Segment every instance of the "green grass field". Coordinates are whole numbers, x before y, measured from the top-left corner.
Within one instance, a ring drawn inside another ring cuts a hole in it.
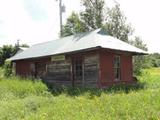
[[[15,77],[11,78],[4,78],[2,74],[2,70],[0,68],[0,120],[156,120],[160,119],[160,68],[151,68],[153,69],[144,70],[142,77],[139,77],[141,84],[133,87],[120,87],[116,89],[115,87],[108,89],[103,90],[97,89],[75,89],[75,90],[64,88],[61,90],[55,89],[49,90],[46,85],[39,81],[24,80]]]

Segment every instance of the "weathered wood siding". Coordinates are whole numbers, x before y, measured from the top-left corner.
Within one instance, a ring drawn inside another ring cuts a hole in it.
[[[65,60],[67,61],[58,61],[52,62],[47,64],[46,69],[47,70],[46,73],[47,71],[46,78],[47,82],[50,82],[54,84],[54,83],[59,84],[65,85],[66,84],[71,84],[71,64],[70,60]]]
[[[36,71],[36,76],[34,77],[40,78],[44,79],[42,78],[45,77],[46,73],[46,63],[44,62],[37,62],[39,63],[35,63],[35,71],[36,69],[35,73]]]
[[[118,51],[106,49],[99,49],[101,50],[89,51],[81,53],[77,53],[65,55],[66,59],[62,61],[52,61],[50,56],[42,58],[32,59],[23,60],[15,61],[16,63],[16,75],[22,76],[25,77],[31,76],[41,78],[45,81],[52,84],[53,83],[61,85],[71,85],[89,87],[103,87],[110,86],[116,84],[123,84],[121,83],[131,84],[135,81],[133,81],[132,70],[132,54],[127,52],[122,51]],[[115,54],[120,56],[121,64],[121,80],[117,81],[114,80],[114,75],[113,62]],[[79,78],[75,77],[74,64],[73,65],[75,59],[81,59],[82,61],[82,79],[81,77]],[[33,63],[35,66],[35,72],[32,68]]]
[[[84,59],[84,82],[85,86],[91,86],[89,85],[96,86],[97,82],[98,82],[99,74],[99,55],[97,54],[93,55],[85,56]]]
[[[66,60],[64,61],[57,61],[51,62],[46,65],[46,74],[45,78],[46,82],[53,83],[53,84],[68,85],[73,85],[73,83],[75,87],[80,86],[91,87],[91,86],[93,87],[97,85],[97,83],[99,76],[99,55],[97,54],[88,54],[86,55],[82,55],[81,58],[77,57],[76,59],[80,59],[83,58],[82,67],[83,65],[82,72],[82,77],[78,78],[77,77],[75,73],[77,73],[73,70],[74,68],[72,67],[74,67],[72,59],[73,56],[68,56]],[[75,55],[74,58],[75,60]]]

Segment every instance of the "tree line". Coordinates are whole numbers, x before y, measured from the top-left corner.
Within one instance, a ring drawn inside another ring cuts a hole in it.
[[[4,45],[1,47],[0,48],[0,67],[4,65],[6,59],[10,58],[10,57],[14,56],[19,49],[19,47],[30,47],[26,44],[23,44],[19,45]]]

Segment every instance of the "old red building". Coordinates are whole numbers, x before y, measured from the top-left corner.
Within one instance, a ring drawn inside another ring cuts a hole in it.
[[[133,83],[132,58],[133,55],[143,55],[147,53],[142,50],[128,44],[122,41],[107,35],[101,29],[97,29],[97,30],[89,32],[74,35],[56,40],[51,41],[34,45],[28,49],[14,56],[10,59],[13,63],[15,68],[16,74],[20,76],[40,78],[49,83],[54,84],[80,86],[91,87],[89,86],[102,87],[109,86],[114,84],[123,83],[129,84]]]

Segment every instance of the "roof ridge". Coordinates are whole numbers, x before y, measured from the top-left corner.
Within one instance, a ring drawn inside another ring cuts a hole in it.
[[[73,35],[61,38],[54,40],[44,42],[36,44],[32,46],[26,50],[15,56],[9,59],[12,60],[17,60],[24,59],[33,58],[51,55],[59,54],[76,51],[88,49],[97,47],[99,46],[103,48],[110,49],[125,51],[131,52],[135,54],[144,54],[148,53],[136,47],[118,39],[114,37],[109,35],[104,31],[100,28],[95,30],[84,32],[85,33],[80,33]]]
[[[63,40],[65,38],[72,37],[74,37],[72,36],[77,37],[77,35],[88,33],[94,32],[98,31],[97,32],[102,28],[99,28],[97,29],[84,32],[77,33],[69,36],[61,37],[63,38],[58,38],[54,40],[44,41],[46,42],[37,43],[31,46],[33,46],[38,45],[51,42],[59,40]]]
[[[53,41],[55,40],[49,40],[51,41],[47,41],[39,43],[33,44],[32,46],[40,45],[41,44],[48,43]]]

